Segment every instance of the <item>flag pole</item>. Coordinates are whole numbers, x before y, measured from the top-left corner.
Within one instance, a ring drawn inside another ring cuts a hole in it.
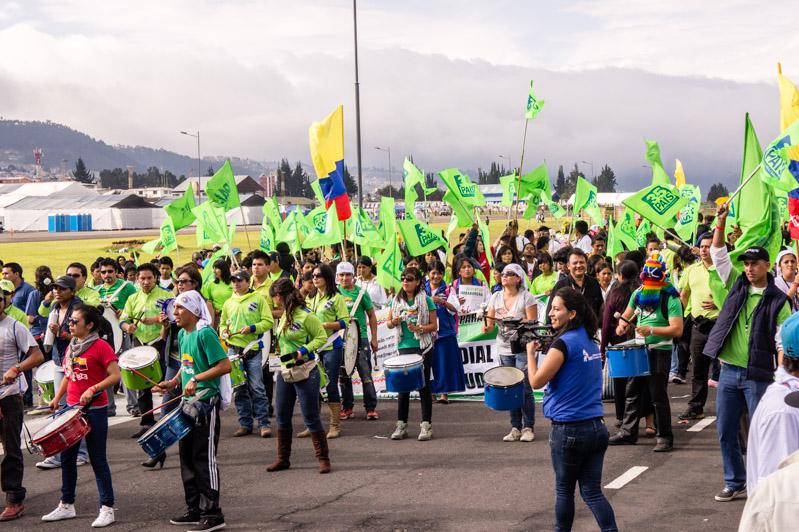
[[[529,119],[525,117],[525,124],[523,137],[523,141],[518,171],[516,191],[516,197],[512,207],[513,207],[514,211],[514,220],[518,220],[518,205],[519,199],[522,170],[526,144],[526,139],[529,121]]]
[[[245,227],[245,234],[248,246],[250,251],[253,249],[250,241],[249,234],[247,227],[247,225],[243,208],[240,203],[239,208],[240,206],[240,212],[242,216],[242,222]]]
[[[729,205],[729,204],[742,190],[761,168],[763,163],[762,164],[762,160],[750,173],[734,192],[729,196],[725,204]]]

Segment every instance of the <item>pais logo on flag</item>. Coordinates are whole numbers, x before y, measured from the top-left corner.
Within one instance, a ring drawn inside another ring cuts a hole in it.
[[[651,207],[658,215],[662,215],[665,213],[679,201],[680,197],[665,187],[660,185],[656,185],[642,197],[642,201]]]
[[[476,186],[472,183],[468,182],[464,182],[463,177],[459,174],[455,174],[453,178],[463,198],[474,198],[476,195]]]
[[[416,230],[417,237],[421,246],[427,246],[437,241],[438,237],[420,224],[416,224],[415,228]]]

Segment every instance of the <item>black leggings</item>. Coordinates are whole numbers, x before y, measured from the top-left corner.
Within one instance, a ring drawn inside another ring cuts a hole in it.
[[[431,422],[432,414],[432,398],[430,388],[433,350],[435,349],[431,348],[423,355],[423,365],[424,387],[419,390],[422,414],[422,421]],[[410,393],[398,393],[398,420],[407,423],[409,414]],[[399,355],[421,355],[421,350],[418,348],[399,349]]]

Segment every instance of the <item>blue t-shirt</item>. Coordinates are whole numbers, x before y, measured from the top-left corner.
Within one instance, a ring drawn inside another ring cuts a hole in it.
[[[15,291],[14,295],[12,299],[12,304],[16,307],[23,311],[26,311],[26,306],[30,293],[37,290],[31,285],[23,280],[19,287]]]
[[[562,334],[551,346],[564,352],[565,358],[562,366],[545,388],[543,404],[544,415],[554,421],[571,422],[591,419],[603,416],[601,396],[602,386],[602,364],[599,346],[589,338],[584,328],[580,327]]]
[[[42,316],[37,312],[42,300],[39,290],[35,290],[29,294],[24,311],[29,316],[33,316],[34,320],[30,325],[30,331],[35,337],[45,333],[47,325],[48,319]]]

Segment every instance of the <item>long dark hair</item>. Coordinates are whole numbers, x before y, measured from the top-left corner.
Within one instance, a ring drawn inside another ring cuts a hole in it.
[[[43,265],[36,268],[35,273],[35,287],[43,298],[52,287],[53,276],[49,266]],[[45,279],[49,279],[49,283],[45,283]]]
[[[213,269],[220,269],[220,279],[214,279],[214,283],[218,284],[220,280],[225,284],[229,285],[231,282],[231,276],[230,265],[227,259],[217,259],[213,264]]]
[[[407,275],[413,275],[417,279],[418,283],[415,293],[413,295],[414,299],[423,289],[423,281],[422,277],[421,272],[418,268],[414,267],[408,267],[403,270],[402,275],[404,277]],[[400,288],[397,292],[396,299],[401,299],[405,301],[409,301],[406,294],[404,289]]]
[[[512,255],[511,262],[515,263],[519,263],[517,252],[512,246],[507,245],[500,246],[495,255],[495,262],[499,262],[502,261],[501,257],[505,252],[510,251]]]
[[[339,293],[338,288],[336,284],[334,271],[329,265],[322,263],[315,266],[315,270],[318,270],[320,275],[325,282],[325,295],[331,298],[336,294]],[[317,295],[318,290],[315,287],[312,293],[312,298]]]
[[[273,297],[277,295],[281,296],[283,300],[284,311],[286,319],[281,330],[283,331],[293,323],[293,317],[296,310],[305,307],[305,299],[289,278],[279,278],[270,288],[270,295]]]
[[[194,282],[195,286],[193,289],[200,293],[202,288],[202,276],[194,264],[189,263],[177,269],[175,273],[176,280],[181,275],[185,273],[190,279]],[[175,285],[177,291],[177,282]]]
[[[595,338],[597,330],[597,318],[594,313],[588,305],[583,295],[570,287],[565,287],[559,289],[553,297],[559,297],[562,301],[567,310],[576,312],[575,317],[571,319],[566,327],[560,332],[559,336],[568,331],[584,327],[589,338]]]
[[[621,280],[615,284],[611,291],[611,294],[618,292],[624,301],[628,301],[631,295],[640,284],[638,264],[631,260],[625,260],[620,265],[618,269],[618,273],[621,277]]]

